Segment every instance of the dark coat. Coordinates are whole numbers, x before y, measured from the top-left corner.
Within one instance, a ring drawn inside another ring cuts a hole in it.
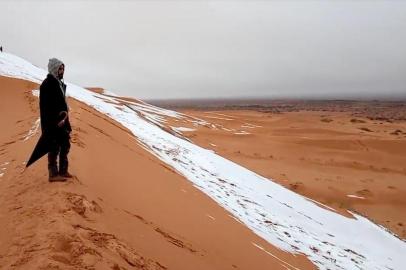
[[[48,74],[46,79],[42,83],[40,87],[40,94],[39,98],[40,108],[41,125],[42,133],[53,136],[55,135],[62,134],[70,133],[72,131],[70,123],[68,117],[65,122],[65,123],[62,127],[58,127],[58,122],[62,119],[60,115],[61,112],[64,111],[68,112],[68,108],[65,97],[66,91],[66,84],[58,80],[50,74]]]

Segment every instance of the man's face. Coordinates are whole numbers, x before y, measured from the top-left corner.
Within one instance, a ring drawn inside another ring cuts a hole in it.
[[[59,79],[63,79],[64,71],[64,65],[63,64],[59,67],[58,72],[58,77]]]

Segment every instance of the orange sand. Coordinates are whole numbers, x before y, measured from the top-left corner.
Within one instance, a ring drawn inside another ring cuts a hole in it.
[[[225,211],[205,195],[196,189],[185,179],[143,149],[126,129],[85,105],[70,99],[70,117],[73,128],[70,167],[76,178],[65,183],[48,183],[46,158],[42,159],[23,172],[24,165],[39,137],[39,129],[32,138],[25,139],[38,117],[38,100],[30,94],[38,85],[21,80],[0,77],[0,127],[0,166],[4,173],[0,181],[0,269],[248,269],[285,269],[288,264],[304,269],[314,269],[313,265],[303,256],[283,252],[264,241],[234,219]],[[227,147],[219,134],[197,135],[202,141],[216,138]],[[254,246],[253,242],[279,258],[279,260]],[[233,158],[240,157],[231,150],[223,153]],[[389,192],[400,193],[400,186],[390,183],[396,187]],[[244,151],[244,142],[235,148]],[[276,160],[283,161],[282,156],[275,154]],[[275,163],[274,173],[279,167]]]
[[[406,121],[385,122],[363,118],[355,118],[344,112],[321,112],[303,111],[278,114],[253,111],[230,110],[216,111],[187,110],[180,111],[215,124],[217,128],[201,126],[195,131],[182,133],[194,142],[206,148],[212,149],[221,155],[285,186],[299,193],[332,207],[342,214],[349,215],[348,210],[357,212],[388,228],[402,238],[406,239]],[[174,126],[182,126],[183,123],[169,122]],[[350,197],[346,195],[355,195],[363,198]],[[243,131],[250,134],[234,134]],[[226,128],[233,131],[224,130],[220,127]]]

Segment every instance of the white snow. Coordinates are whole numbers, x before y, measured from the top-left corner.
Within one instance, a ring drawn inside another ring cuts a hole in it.
[[[204,112],[207,114],[211,114],[227,117],[228,118],[233,118],[233,116],[228,115],[220,113],[214,112]],[[230,119],[232,120],[234,119]]]
[[[365,197],[355,195],[349,194],[348,193],[347,197],[359,199],[365,199]]]
[[[354,213],[354,218],[345,217],[320,207],[306,198],[287,189],[261,176],[210,151],[168,133],[152,122],[157,119],[141,117],[141,113],[156,111],[157,108],[146,104],[129,107],[125,105],[117,105],[114,98],[93,93],[68,82],[68,91],[72,97],[85,103],[115,120],[128,128],[145,148],[164,162],[171,166],[202,191],[231,213],[233,217],[270,243],[286,251],[305,254],[319,269],[404,269],[406,249],[406,243],[394,236],[383,228]],[[2,53],[0,57],[0,75],[9,76],[39,82],[46,76],[46,72],[13,55]]]
[[[32,127],[29,131],[27,135],[25,136],[24,141],[28,140],[29,139],[34,136],[37,132],[39,128],[40,124],[40,118],[38,118],[34,123]]]
[[[33,90],[32,91],[32,95],[36,97],[39,97],[39,90],[37,89]]]
[[[3,177],[5,173],[5,172],[7,169],[5,166],[9,164],[9,162],[5,162],[0,165],[2,168],[0,168],[1,173],[0,171],[0,177]]]
[[[223,130],[228,131],[236,131],[234,129],[222,128]]]
[[[47,73],[46,71],[35,66],[23,59],[12,54],[4,52],[0,54],[0,75],[10,77],[28,80],[37,83],[41,83],[44,78],[46,77]]]
[[[244,131],[237,131],[239,132],[235,132],[234,134],[239,135],[247,135],[251,134],[251,133]]]
[[[319,205],[332,211],[337,212],[335,209],[322,203],[317,201],[310,198],[307,198],[308,200],[313,202]]]
[[[206,214],[206,216],[213,220],[214,220],[216,219],[212,216],[208,214]]]
[[[203,116],[206,118],[215,119],[222,120],[231,121],[235,119],[221,117],[211,116]]]
[[[195,129],[184,127],[172,127],[172,129],[178,132],[189,132],[197,130]]]
[[[243,128],[250,128],[252,129],[261,127],[263,126],[256,125],[249,123],[244,123],[244,124],[240,126]]]
[[[104,95],[115,96],[119,96],[114,93],[114,92],[107,90],[104,89],[103,92]]]
[[[261,246],[257,244],[252,242],[253,245],[266,253],[276,259],[282,263],[286,268],[287,269],[292,270],[290,269],[300,270],[300,268],[298,268],[281,259],[275,255],[271,253],[272,252],[266,250],[266,249]]]
[[[181,113],[161,108],[151,105],[139,100],[137,102],[128,100],[115,96],[114,99],[117,103],[125,104],[128,108],[132,109],[146,119],[160,127],[164,127],[166,122],[167,122],[167,118],[173,118],[173,120],[177,122],[183,120],[192,124],[196,127],[200,125],[206,126],[210,124],[209,123],[201,119],[195,117],[191,117]],[[194,131],[194,129],[189,129],[185,127],[175,128],[171,127],[175,132],[184,131]]]
[[[244,126],[244,127],[253,128],[258,128],[262,127],[262,126],[249,123],[245,123]]]

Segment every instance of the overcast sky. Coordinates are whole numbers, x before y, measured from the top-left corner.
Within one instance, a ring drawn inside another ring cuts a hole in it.
[[[406,97],[406,1],[247,1],[173,1],[0,1],[0,42],[6,51],[16,54],[45,69],[49,58],[58,57],[66,64],[65,79],[83,86],[99,86],[119,94],[145,99],[230,97],[295,97],[329,98],[362,97],[368,98],[391,97]]]

